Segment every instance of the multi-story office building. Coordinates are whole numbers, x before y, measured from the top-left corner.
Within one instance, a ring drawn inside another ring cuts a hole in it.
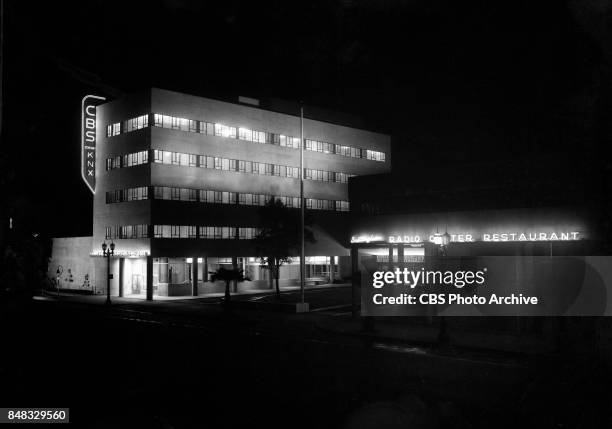
[[[218,290],[209,280],[209,272],[224,264],[234,264],[245,269],[252,281],[241,284],[240,288],[267,286],[267,274],[260,266],[253,240],[257,233],[257,209],[272,198],[281,199],[287,206],[298,209],[300,205],[300,116],[274,112],[249,105],[230,103],[157,89],[144,92],[102,104],[96,108],[97,140],[93,233],[90,256],[94,266],[93,281],[101,292],[105,287],[106,261],[101,258],[101,243],[115,242],[115,255],[111,260],[111,291],[114,295],[143,297],[189,295]],[[390,163],[390,136],[308,118],[304,118],[304,194],[306,207],[314,216],[313,228],[316,241],[306,245],[307,277],[338,277],[343,271],[344,258],[348,256],[348,178],[352,176],[388,172]],[[299,260],[296,256],[293,263],[282,268],[281,277],[283,284],[296,283],[299,278]],[[350,264],[346,264],[346,272],[350,272]]]

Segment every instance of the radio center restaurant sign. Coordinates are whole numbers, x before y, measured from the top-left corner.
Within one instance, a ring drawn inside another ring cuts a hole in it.
[[[95,172],[96,152],[96,106],[106,99],[100,96],[91,95],[87,95],[82,99],[81,124],[81,171],[82,177],[91,192],[95,194],[96,179]]]

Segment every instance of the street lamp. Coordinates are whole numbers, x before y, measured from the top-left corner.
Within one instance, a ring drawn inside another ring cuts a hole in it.
[[[451,241],[451,238],[446,229],[443,234],[438,232],[434,235],[433,241],[438,247],[438,256],[445,257],[447,256],[447,249]],[[446,321],[444,316],[440,316],[440,327],[438,335],[438,341],[443,344],[447,344],[449,342],[450,338],[447,331]]]
[[[102,247],[103,257],[107,257],[107,298],[105,303],[107,306],[111,305],[110,290],[110,257],[114,254],[115,244],[111,240],[110,246],[107,246],[106,241],[103,241]]]

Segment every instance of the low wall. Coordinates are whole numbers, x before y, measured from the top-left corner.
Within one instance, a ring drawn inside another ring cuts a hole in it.
[[[60,289],[70,289],[82,291],[92,291],[95,284],[95,280],[94,259],[89,254],[92,248],[92,236],[86,237],[75,237],[53,238],[52,252],[48,267],[47,275],[51,280],[55,280],[58,275],[58,267],[62,273],[59,276],[59,285]]]

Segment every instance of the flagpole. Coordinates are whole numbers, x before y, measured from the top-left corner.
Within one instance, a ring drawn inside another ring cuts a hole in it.
[[[300,242],[301,246],[300,253],[300,281],[301,303],[304,304],[305,300],[305,240],[304,236],[305,220],[305,211],[304,188],[304,182],[303,178],[304,172],[303,148],[304,144],[303,113],[303,103],[300,101],[300,209],[301,213],[300,220]]]

